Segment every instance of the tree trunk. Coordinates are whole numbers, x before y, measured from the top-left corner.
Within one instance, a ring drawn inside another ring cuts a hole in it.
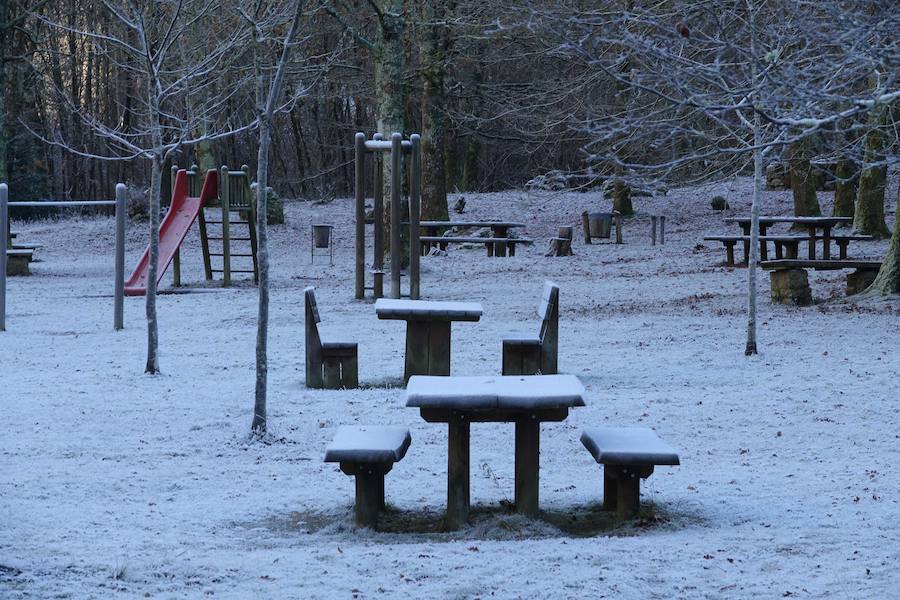
[[[454,12],[455,2],[444,2],[440,0],[423,0],[423,15],[426,22],[421,46],[423,86],[422,111],[422,189],[421,208],[422,218],[426,220],[449,220],[446,177],[446,138],[445,109],[447,100],[445,83],[446,69],[450,40],[446,17]]]
[[[833,210],[833,216],[840,217],[854,217],[855,203],[857,193],[858,175],[858,170],[855,162],[846,158],[842,158],[837,162],[835,175],[837,179],[835,191]]]
[[[614,182],[613,191],[613,210],[619,212],[623,216],[630,216],[634,214],[633,207],[630,196],[630,188],[623,182],[618,180]]]
[[[159,256],[160,199],[162,175],[162,159],[157,152],[153,157],[151,163],[151,180],[149,206],[150,218],[150,231],[148,275],[146,285],[146,315],[148,327],[146,373],[154,374],[159,372],[158,347],[158,324],[156,303]],[[155,129],[158,135],[159,129],[158,124]],[[158,120],[158,112],[154,116]]]
[[[811,153],[811,141],[808,137],[789,145],[789,165],[791,185],[794,202],[794,216],[820,216],[821,212],[816,195],[816,174],[813,170],[810,163]]]
[[[462,191],[475,191],[478,189],[479,177],[479,168],[480,142],[476,134],[472,134],[467,140],[464,158],[461,187]]]
[[[7,80],[6,76],[7,62],[7,50],[11,43],[11,35],[10,10],[7,1],[3,0],[0,4],[0,182],[8,182],[8,158],[9,132],[7,128],[7,115],[6,100]]]
[[[761,147],[762,142],[760,118],[757,112],[754,116],[754,184],[751,208],[750,249],[748,263],[748,307],[747,338],[745,348],[745,355],[749,356],[758,354],[757,339],[757,266],[759,247],[758,237],[759,233],[759,208],[761,201],[763,186],[765,182],[762,151]]]
[[[270,122],[264,116],[260,122],[257,173],[257,239],[258,287],[258,314],[256,348],[256,377],[254,413],[251,430],[256,436],[265,434],[267,427],[267,339],[269,315],[269,262],[267,216],[267,185],[270,138]]]
[[[853,226],[857,233],[871,235],[877,238],[889,237],[890,233],[884,219],[884,205],[886,178],[887,170],[886,166],[867,166],[862,171],[860,177]],[[881,131],[873,128],[866,136],[864,159],[866,163],[870,164],[883,159],[884,136]],[[874,127],[881,122],[881,115],[876,115],[870,121]]]
[[[893,234],[891,240],[890,246],[884,258],[880,269],[874,281],[865,293],[870,295],[877,294],[900,294],[900,185],[898,185],[897,204],[897,217],[895,221]]]

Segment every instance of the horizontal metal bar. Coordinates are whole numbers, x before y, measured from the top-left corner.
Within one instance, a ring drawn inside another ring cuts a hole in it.
[[[30,202],[9,202],[7,206],[12,207],[40,208],[43,207],[65,207],[98,206],[116,206],[116,201],[58,201],[36,202],[28,201]]]
[[[392,146],[392,142],[388,140],[370,140],[365,142],[365,149],[369,151],[389,152]],[[410,152],[412,147],[411,141],[406,140],[401,142],[401,147],[404,152]]]

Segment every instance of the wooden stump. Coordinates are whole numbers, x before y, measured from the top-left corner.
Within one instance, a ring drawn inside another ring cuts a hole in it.
[[[793,303],[800,306],[805,306],[813,303],[806,269],[780,269],[770,272],[771,290],[771,298],[773,303],[788,304]]]
[[[572,239],[574,234],[573,227],[560,227],[558,233],[558,237],[550,238],[548,250],[545,256],[569,256],[573,255],[572,246]]]

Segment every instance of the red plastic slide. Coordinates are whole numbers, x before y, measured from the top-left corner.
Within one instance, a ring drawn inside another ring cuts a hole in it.
[[[159,240],[159,257],[157,279],[158,285],[200,211],[207,201],[218,197],[218,185],[217,172],[213,170],[207,171],[200,197],[189,197],[187,175],[186,170],[178,170],[170,207],[160,225]],[[125,295],[132,296],[145,295],[149,268],[149,246],[138,263],[134,271],[125,284]]]

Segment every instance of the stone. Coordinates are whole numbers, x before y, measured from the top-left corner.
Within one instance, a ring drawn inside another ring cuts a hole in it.
[[[773,303],[786,304],[795,304],[799,306],[806,306],[813,302],[806,269],[783,269],[770,272],[771,288],[771,298]]]
[[[873,282],[877,275],[878,271],[871,269],[857,269],[847,275],[846,282],[846,292],[848,296],[857,294],[866,290]]]

